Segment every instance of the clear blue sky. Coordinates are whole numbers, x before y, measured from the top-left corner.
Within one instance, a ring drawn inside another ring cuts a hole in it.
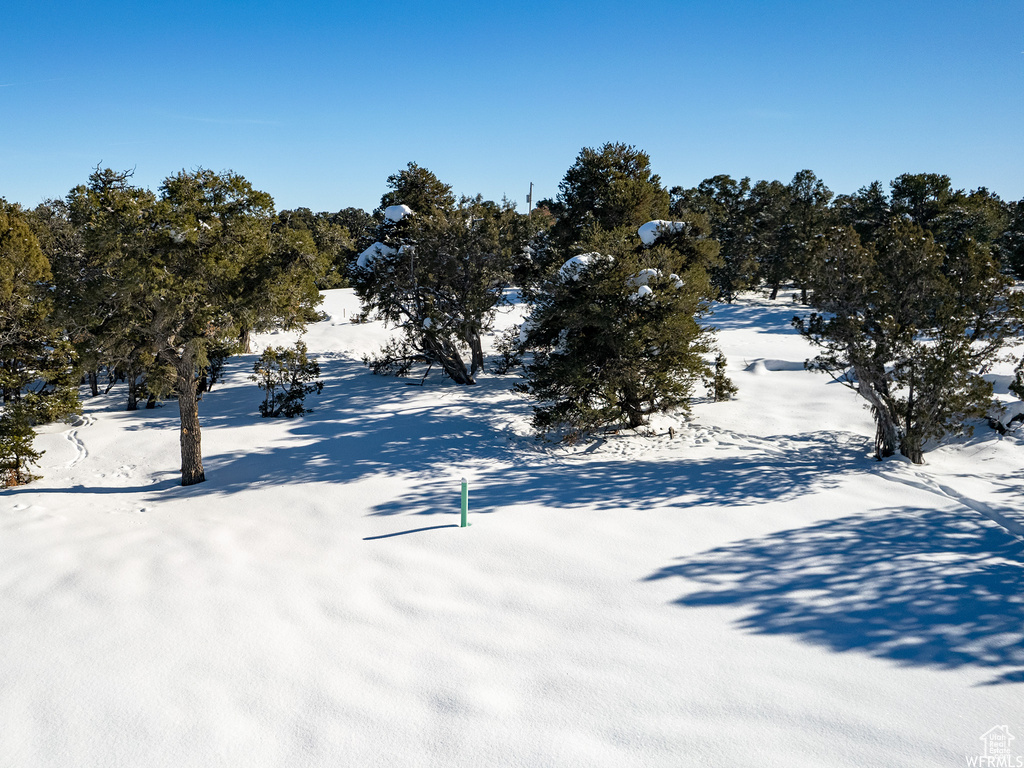
[[[1024,2],[1017,0],[890,2],[606,2],[324,2],[65,2],[8,0],[4,4],[0,72],[0,196],[30,206],[85,182],[93,166],[135,170],[135,183],[155,189],[163,178],[183,168],[233,169],[273,196],[279,209],[304,206],[317,210],[376,207],[388,176],[414,160],[462,193],[515,199],[523,210],[530,181],[538,198],[556,195],[558,183],[582,147],[620,140],[647,151],[664,184],[691,186],[716,173],[789,181],[797,170],[810,167],[838,194],[906,172],[945,172],[959,188],[988,187],[1006,199],[1024,198]]]

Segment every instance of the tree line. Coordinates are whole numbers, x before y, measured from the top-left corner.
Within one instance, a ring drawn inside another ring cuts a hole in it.
[[[525,323],[500,342],[499,372],[521,368],[520,390],[533,400],[535,429],[571,440],[606,426],[638,427],[654,412],[687,408],[699,384],[720,400],[734,392],[707,318],[715,301],[732,302],[740,292],[765,287],[774,300],[787,285],[795,290],[797,329],[822,349],[808,367],[830,373],[866,398],[876,419],[876,452],[880,459],[898,450],[919,463],[926,440],[961,428],[967,418],[987,414],[993,390],[982,375],[1021,335],[1021,299],[1013,284],[1024,275],[1024,203],[1004,202],[988,190],[954,191],[947,176],[911,173],[837,197],[810,171],[799,171],[789,183],[715,176],[692,188],[664,187],[644,151],[618,142],[581,150],[552,197],[523,215],[509,202],[455,196],[450,187],[415,162],[389,177],[378,209],[315,213],[305,208],[275,213],[272,198],[233,172],[183,171],[167,178],[155,193],[133,185],[129,173],[97,168],[86,183],[31,210],[0,202],[0,461],[9,483],[26,480],[34,425],[76,412],[80,382],[92,396],[117,381],[126,381],[128,410],[174,396],[180,408],[183,485],[204,481],[198,405],[230,355],[248,351],[249,335],[272,328],[300,328],[317,317],[320,289],[353,285],[368,316],[380,317],[401,330],[397,339],[366,362],[377,373],[429,372],[435,365],[457,384],[473,385],[487,367],[482,341],[514,285],[530,307]],[[1024,395],[1024,372],[1018,367],[1017,389]]]

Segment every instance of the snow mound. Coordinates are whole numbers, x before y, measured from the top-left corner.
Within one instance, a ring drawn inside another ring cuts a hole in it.
[[[635,300],[639,300],[647,298],[652,298],[654,294],[652,289],[647,285],[641,285],[637,290],[635,294],[631,297]]]
[[[563,264],[559,270],[559,275],[562,280],[577,280],[582,272],[589,266],[598,260],[602,259],[611,258],[596,252],[591,252],[572,257]]]
[[[638,229],[638,234],[641,240],[644,244],[649,246],[654,244],[658,237],[662,234],[671,232],[684,231],[687,226],[685,222],[670,221],[664,220],[653,220],[641,225]]]
[[[647,286],[652,278],[661,277],[661,271],[656,269],[647,268],[642,270],[636,275],[632,277],[628,280],[628,284],[632,287]]]
[[[356,262],[357,266],[361,268],[368,268],[373,260],[381,256],[387,256],[394,255],[398,252],[393,248],[378,241],[373,244],[361,253]]]
[[[389,206],[384,210],[385,220],[392,223],[396,223],[408,216],[414,215],[413,211],[409,206],[402,204]]]
[[[776,359],[758,359],[748,364],[745,369],[747,372],[751,372],[755,374],[763,374],[768,372],[783,371],[805,371],[804,363],[799,361],[791,361]]]

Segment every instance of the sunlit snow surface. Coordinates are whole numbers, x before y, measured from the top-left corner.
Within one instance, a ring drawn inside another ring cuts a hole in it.
[[[998,438],[987,428],[928,452],[925,467],[871,460],[871,415],[846,387],[801,369],[811,351],[789,326],[798,305],[750,296],[711,317],[740,395],[730,403],[695,402],[692,418],[662,417],[645,430],[567,446],[534,442],[528,431],[529,404],[508,389],[517,378],[482,375],[476,387],[458,387],[432,373],[422,387],[373,375],[358,361],[390,335],[378,322],[350,323],[359,306],[350,291],[331,291],[324,306],[328,316],[304,337],[323,369],[324,392],[307,400],[316,412],[295,420],[259,418],[260,391],[247,378],[262,347],[292,342],[286,333],[259,337],[252,354],[228,361],[225,378],[200,403],[207,483],[180,488],[176,407],[125,413],[123,387],[86,402],[82,422],[43,428],[41,481],[0,494],[0,766],[637,766],[955,766],[982,752],[981,735],[1002,724],[1024,745],[1024,576],[1020,541],[989,518],[1023,521],[1020,435]],[[468,478],[471,528],[459,528],[460,479]],[[1006,402],[1009,366],[991,375]],[[518,306],[500,320],[506,328],[521,316]]]
[[[670,221],[664,220],[654,220],[641,225],[638,229],[638,234],[642,242],[648,246],[653,245],[661,234],[670,233],[680,231],[685,231],[687,226],[685,222]]]
[[[398,222],[408,216],[414,215],[413,211],[408,205],[402,204],[385,207],[384,212],[384,217],[386,221],[394,223]]]

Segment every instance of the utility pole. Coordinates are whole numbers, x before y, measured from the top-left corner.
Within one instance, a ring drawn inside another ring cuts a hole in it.
[[[532,209],[533,197],[532,193],[533,191],[533,182],[530,182],[530,187],[529,192],[527,197],[528,207],[528,219],[532,220]]]

